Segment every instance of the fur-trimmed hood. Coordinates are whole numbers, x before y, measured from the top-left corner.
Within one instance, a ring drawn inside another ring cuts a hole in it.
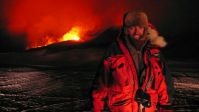
[[[166,47],[167,43],[164,38],[164,37],[159,35],[157,30],[151,26],[151,23],[148,27],[148,29],[147,27],[144,34],[144,38],[142,39],[147,40],[148,40],[150,44],[149,45],[156,47],[162,48]],[[122,31],[118,37],[119,39],[124,40],[122,41],[126,43],[127,40],[126,39],[128,38],[126,32],[125,33],[126,28],[124,27],[123,26]]]
[[[122,34],[121,36],[123,36],[123,34],[128,35],[127,34],[127,27],[132,26],[141,26],[145,28],[145,33],[144,31],[143,39],[150,40],[151,44],[152,45],[160,47],[165,47],[167,43],[166,43],[165,39],[161,36],[159,36],[157,30],[155,30],[155,27],[151,24],[150,23],[148,20],[147,14],[145,12],[138,10],[134,10],[136,11],[130,11],[125,14],[123,18],[123,27],[122,31],[123,30],[121,34]]]
[[[151,45],[154,45],[162,48],[163,46],[164,48],[167,44],[167,43],[164,38],[164,37],[158,35],[158,32],[154,29],[153,29],[150,27],[148,27],[147,32],[146,38],[150,40]]]

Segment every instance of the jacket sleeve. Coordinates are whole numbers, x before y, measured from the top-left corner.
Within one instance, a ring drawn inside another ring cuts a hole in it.
[[[160,77],[158,79],[158,99],[159,99],[158,101],[160,110],[172,110],[172,105],[171,107],[173,100],[174,90],[172,78],[167,66],[165,60],[162,55],[161,53],[160,56],[160,62],[159,62],[161,69],[161,74],[158,76],[156,77]]]
[[[107,61],[105,59],[100,65],[100,66],[95,77],[92,88],[92,93],[93,111],[96,112],[100,112],[104,110],[104,107],[105,99],[107,95],[108,89],[108,85],[107,87],[108,83],[109,67],[109,65]]]

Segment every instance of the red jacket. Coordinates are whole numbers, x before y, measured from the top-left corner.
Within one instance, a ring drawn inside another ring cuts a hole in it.
[[[144,73],[141,78],[142,83],[139,87],[139,79],[134,60],[133,60],[129,51],[120,38],[119,37],[114,45],[118,47],[113,47],[111,53],[108,53],[108,56],[105,57],[96,77],[94,83],[92,92],[93,104],[93,112],[99,112],[103,110],[106,103],[110,111],[115,112],[138,112],[138,104],[135,100],[136,91],[140,88],[144,91],[150,95],[151,106],[149,108],[145,107],[145,112],[152,112],[156,110],[158,106],[167,106],[171,105],[171,97],[168,91],[173,92],[172,87],[172,83],[171,79],[166,76],[165,68],[165,64],[162,60],[160,54],[160,49],[157,47],[151,46],[150,43],[146,45],[143,54],[143,61],[145,66]]]

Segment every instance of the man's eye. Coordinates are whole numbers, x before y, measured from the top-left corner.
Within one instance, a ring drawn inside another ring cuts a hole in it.
[[[139,29],[140,29],[144,28],[141,26],[136,27]]]
[[[129,30],[132,30],[134,28],[130,27]]]

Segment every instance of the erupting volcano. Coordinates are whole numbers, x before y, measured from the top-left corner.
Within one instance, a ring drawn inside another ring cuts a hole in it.
[[[163,7],[159,5],[158,6],[159,2],[154,1],[145,2],[141,1],[119,0],[116,2],[113,0],[105,1],[107,0],[85,0],[87,1],[79,0],[75,0],[71,1],[65,0],[59,0],[55,1],[51,0],[43,0],[39,1],[31,0],[23,0],[25,1],[17,0],[4,0],[1,4],[1,18],[4,21],[3,26],[15,42],[15,40],[22,42],[25,47],[29,49],[48,45],[54,43],[63,41],[74,40],[78,42],[85,42],[94,38],[98,36],[102,32],[109,28],[118,27],[122,26],[122,19],[125,12],[136,9],[140,9],[153,12],[155,15],[151,13],[151,17],[162,17],[160,16],[156,16],[160,13],[153,11],[153,6],[155,6],[154,8],[159,8]],[[20,37],[25,40],[18,40],[14,37]],[[165,8],[168,3],[164,1],[163,3]],[[147,4],[150,2],[150,8]]]
[[[41,42],[43,43],[35,44],[34,46],[30,46],[29,48],[26,49],[41,47],[49,45],[55,43],[65,41],[73,41],[78,42],[82,41],[81,37],[80,36],[80,29],[81,31],[80,27],[73,27],[71,30],[66,33],[61,37],[58,38],[54,37],[47,36],[43,38],[45,40]],[[55,38],[54,40],[52,39]]]
[[[99,33],[111,27],[117,27],[121,25],[122,21],[122,17],[124,13],[129,9],[135,5],[132,2],[120,0],[117,2],[113,1],[109,1],[101,0],[103,1],[91,0],[84,1],[80,0],[71,1],[61,0],[56,1],[48,0],[37,1],[33,0],[29,0],[23,1],[19,0],[5,1],[3,3],[3,9],[3,15],[6,19],[6,28],[13,37],[23,34],[26,40],[27,49],[40,47],[43,46],[58,42],[65,41],[73,40],[77,42],[84,42],[91,39],[96,37]]]

